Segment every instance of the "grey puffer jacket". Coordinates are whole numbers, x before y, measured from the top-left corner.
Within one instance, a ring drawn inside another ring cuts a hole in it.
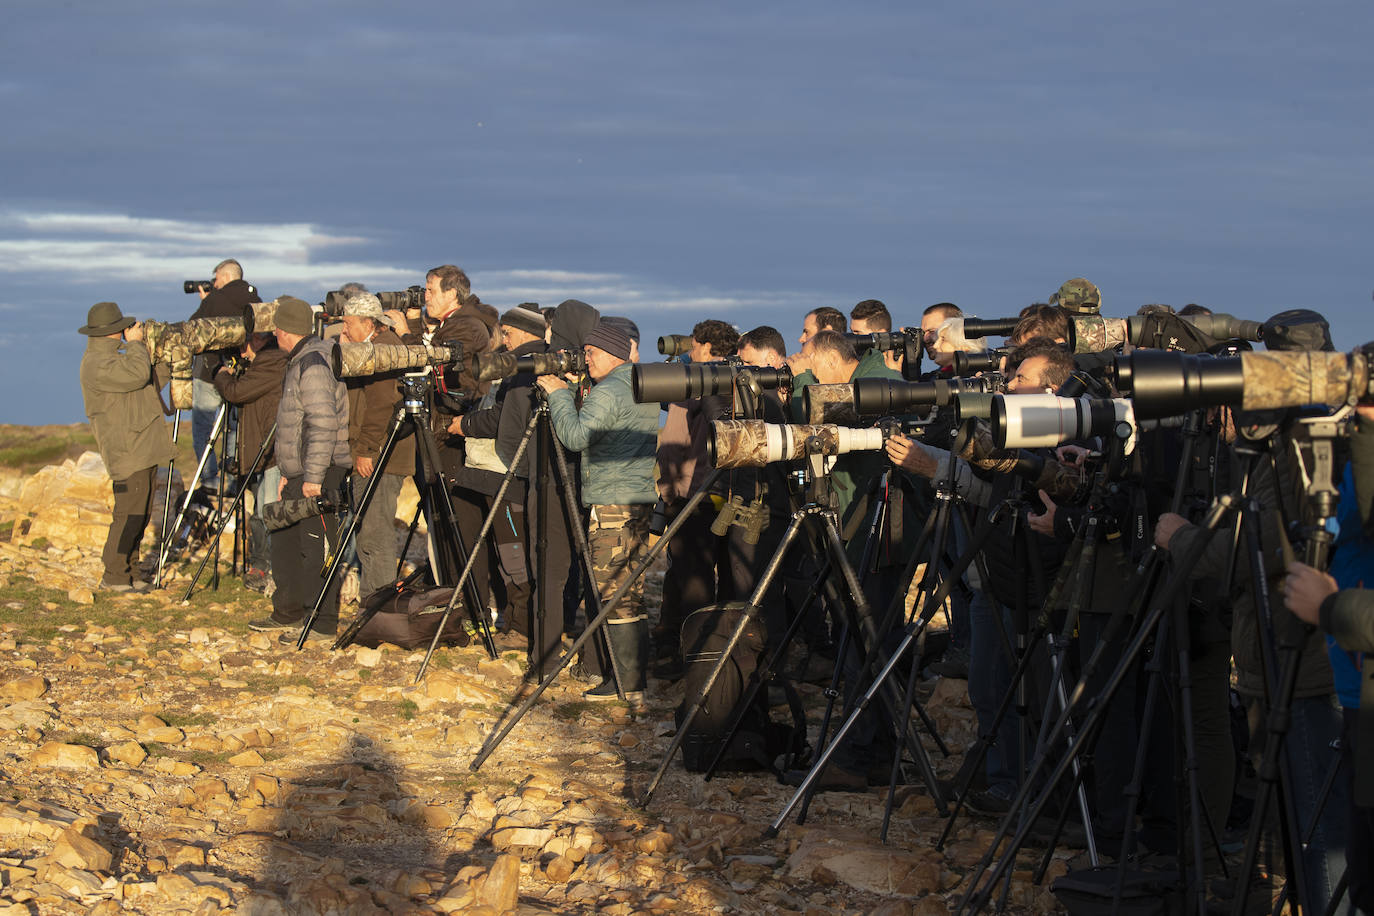
[[[303,477],[307,483],[322,484],[329,466],[351,468],[351,456],[348,442],[349,418],[346,385],[334,375],[333,342],[311,336],[303,339],[289,354],[278,411],[275,449],[279,470],[287,479]]]

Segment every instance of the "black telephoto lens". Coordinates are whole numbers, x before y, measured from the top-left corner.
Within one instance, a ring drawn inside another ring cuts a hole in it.
[[[996,371],[1000,366],[1002,355],[999,351],[992,350],[977,352],[957,352],[953,354],[952,366],[955,376],[968,376],[979,372]]]
[[[724,364],[700,364],[654,363],[635,365],[632,370],[632,387],[635,400],[640,403],[671,403],[696,398],[731,392],[734,373],[731,366]]]
[[[213,287],[213,280],[186,280],[183,284],[184,294],[191,294],[198,293],[203,289],[209,292]]]
[[[1018,318],[983,319],[975,318],[965,318],[963,324],[963,332],[965,337],[970,339],[987,336],[1009,336],[1021,319]]]
[[[1179,415],[1196,408],[1240,404],[1244,393],[1242,358],[1218,358],[1149,350],[1141,350],[1116,360],[1116,376],[1118,388],[1133,399],[1136,419],[1156,419]]]

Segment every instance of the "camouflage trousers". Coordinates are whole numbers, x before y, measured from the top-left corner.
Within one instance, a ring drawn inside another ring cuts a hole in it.
[[[652,507],[648,504],[629,505],[600,505],[592,507],[589,537],[594,566],[593,573],[603,605],[622,587],[649,548],[649,529]],[[643,580],[642,576],[633,585],[611,615],[612,619],[631,620],[645,618]]]

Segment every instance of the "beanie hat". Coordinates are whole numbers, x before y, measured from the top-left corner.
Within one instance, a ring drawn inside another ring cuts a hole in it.
[[[276,329],[300,336],[307,336],[313,333],[314,329],[313,311],[309,305],[301,299],[290,296],[277,297],[277,307],[275,317]]]
[[[619,316],[604,316],[600,319],[605,324],[620,330],[636,343],[640,342],[640,333],[637,325],[630,318]]]
[[[602,320],[586,335],[583,343],[587,346],[594,346],[622,360],[628,361],[631,353],[631,341],[628,335],[619,329]]]
[[[518,329],[533,335],[542,340],[546,330],[547,324],[541,311],[536,308],[532,308],[521,305],[507,311],[501,315],[500,324]]]
[[[1283,351],[1312,350],[1331,352],[1335,350],[1327,320],[1320,314],[1310,309],[1292,309],[1278,313],[1267,320],[1262,327],[1262,336],[1266,349]]]

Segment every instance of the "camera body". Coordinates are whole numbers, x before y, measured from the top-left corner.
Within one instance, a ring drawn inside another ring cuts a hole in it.
[[[425,290],[423,286],[414,285],[400,291],[384,291],[373,294],[379,301],[383,310],[410,311],[424,308]],[[332,290],[327,292],[321,305],[324,314],[331,318],[339,318],[343,316],[343,308],[347,295],[341,290]]]

